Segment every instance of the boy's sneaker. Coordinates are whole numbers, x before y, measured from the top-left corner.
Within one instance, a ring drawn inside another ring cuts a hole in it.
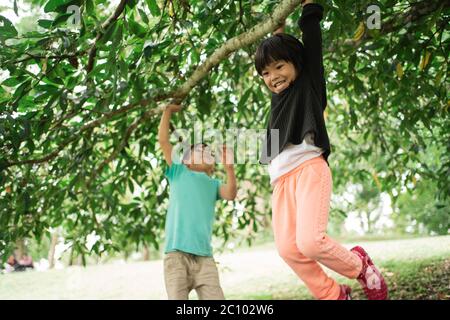
[[[351,292],[352,290],[349,286],[345,285],[340,285],[340,294],[338,298],[338,300],[352,300],[351,296]]]
[[[380,272],[375,266],[366,251],[360,246],[357,246],[351,249],[351,251],[358,255],[362,261],[362,270],[360,274],[357,278],[358,282],[362,285],[364,292],[368,300],[388,300],[388,290],[386,282]]]

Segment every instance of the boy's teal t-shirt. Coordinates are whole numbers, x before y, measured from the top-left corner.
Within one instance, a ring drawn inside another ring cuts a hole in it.
[[[212,256],[211,238],[215,212],[215,203],[220,197],[219,189],[220,185],[220,181],[209,177],[206,173],[193,171],[189,169],[183,164],[177,163],[173,161],[171,166],[165,170],[165,175],[168,179],[170,186],[169,206],[165,225],[166,240],[165,253],[176,251],[181,251],[201,256]]]

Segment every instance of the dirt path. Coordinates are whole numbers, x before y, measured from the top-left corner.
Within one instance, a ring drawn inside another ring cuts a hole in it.
[[[163,276],[162,261],[128,263],[118,262],[102,265],[84,267],[72,267],[62,270],[54,270],[42,272],[29,272],[4,275],[0,275],[0,299],[151,299],[166,299]],[[301,283],[278,255],[273,244],[269,244],[262,246],[215,256],[219,266],[222,285],[225,293],[228,298],[251,295],[256,296],[269,292],[275,287],[279,287],[286,283]],[[404,260],[410,261],[445,255],[450,256],[450,236],[441,237],[369,242],[362,243],[367,251],[371,254],[375,261]],[[346,248],[350,248],[355,244],[345,244]],[[191,298],[196,297],[193,292]]]

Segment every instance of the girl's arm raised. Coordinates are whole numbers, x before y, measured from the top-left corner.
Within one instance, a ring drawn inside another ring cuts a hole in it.
[[[323,7],[319,4],[313,3],[313,0],[306,0],[302,3],[303,9],[302,14],[298,24],[302,32],[302,39],[305,51],[305,67],[309,72],[312,79],[313,85],[323,100],[323,106],[325,109],[326,103],[326,98],[324,74],[322,44],[322,36],[320,22],[323,17]]]
[[[285,22],[283,22],[283,24],[276,29],[273,33],[274,35],[280,33],[284,33],[285,26]]]

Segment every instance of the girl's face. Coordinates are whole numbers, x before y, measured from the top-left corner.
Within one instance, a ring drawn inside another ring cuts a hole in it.
[[[291,62],[287,62],[283,60],[279,60],[271,63],[264,68],[261,73],[264,81],[270,91],[277,94],[288,88],[291,83],[295,80],[297,76],[297,72],[294,66]]]

